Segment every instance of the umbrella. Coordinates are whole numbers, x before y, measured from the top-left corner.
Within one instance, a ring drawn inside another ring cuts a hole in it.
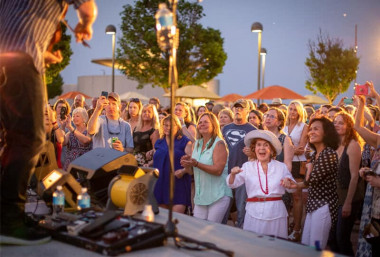
[[[214,99],[220,99],[221,97],[213,92],[201,86],[189,85],[190,86],[185,86],[177,89],[176,92],[176,97],[189,98],[195,99],[199,98]],[[170,97],[170,93],[167,93],[162,96],[169,97]]]
[[[329,104],[329,101],[319,96],[315,95],[304,95],[305,99],[299,99],[300,102],[304,104]]]
[[[283,87],[278,85],[274,85],[272,86],[266,87],[260,90],[245,96],[245,98],[250,99],[271,99],[275,98],[288,99],[305,99],[303,96],[285,87]]]
[[[92,97],[85,94],[81,92],[77,91],[70,91],[66,93],[65,93],[60,96],[59,97],[59,98],[68,99],[73,99],[79,94],[83,95],[86,99],[88,99],[92,98]]]
[[[229,102],[233,102],[239,99],[244,98],[242,95],[234,93],[230,93],[232,94],[228,94],[217,100],[220,101]]]
[[[112,58],[106,58],[104,59],[94,59],[90,61],[93,63],[94,63],[105,66],[113,68],[112,67]],[[125,67],[117,60],[115,60],[115,69],[125,69]]]
[[[130,91],[120,95],[120,99],[123,100],[130,100],[132,98],[137,98],[141,100],[142,101],[149,100],[149,98],[137,92]]]

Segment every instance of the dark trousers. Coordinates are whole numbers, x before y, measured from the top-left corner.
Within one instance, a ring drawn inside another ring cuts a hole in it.
[[[358,201],[358,203],[352,203],[351,213],[349,217],[342,218],[342,206],[339,207],[338,214],[338,219],[335,228],[332,228],[329,238],[329,245],[332,251],[342,254],[350,256],[354,256],[353,246],[351,240],[351,235],[354,224],[357,217],[357,211],[360,209],[361,205]]]
[[[44,107],[45,91],[41,76],[37,71],[34,66],[32,58],[25,53],[0,53],[0,121],[5,145],[3,151],[1,158],[1,177],[0,181],[1,187],[0,201],[1,205],[1,228],[7,227],[11,226],[10,221],[13,223],[22,222],[25,206],[27,185],[32,174],[45,140],[44,119]]]

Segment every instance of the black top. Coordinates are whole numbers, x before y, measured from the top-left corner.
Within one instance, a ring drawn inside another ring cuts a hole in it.
[[[349,163],[349,157],[347,154],[347,145],[344,149],[342,154],[339,160],[338,175],[337,179],[338,183],[338,186],[344,189],[348,189],[351,178]]]
[[[309,194],[307,202],[306,209],[307,213],[313,212],[327,204],[328,204],[333,225],[337,221],[338,199],[336,181],[338,169],[338,158],[336,153],[331,147],[326,147],[319,155],[318,159],[316,159],[316,153],[313,154],[312,157],[313,168],[309,180]]]
[[[286,136],[284,133],[281,133],[278,138],[281,143],[282,147],[282,152],[276,156],[276,160],[282,162],[284,162],[284,143]]]
[[[151,129],[143,132],[139,131],[134,131],[133,133],[134,151],[137,152],[147,152],[153,149],[153,147],[150,137],[153,133],[156,130],[153,128]]]

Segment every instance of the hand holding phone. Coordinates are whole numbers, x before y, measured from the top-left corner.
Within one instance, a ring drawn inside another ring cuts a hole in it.
[[[358,85],[358,83],[355,87],[355,95],[362,95],[367,96],[369,92],[369,88],[368,84]]]
[[[108,98],[108,92],[104,91],[102,91],[101,94],[101,96],[105,96],[103,97]]]
[[[353,98],[346,98],[343,100],[344,104],[349,105],[353,104]]]

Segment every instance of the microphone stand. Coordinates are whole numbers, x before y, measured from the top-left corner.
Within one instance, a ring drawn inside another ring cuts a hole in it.
[[[158,40],[158,44],[162,50],[169,50],[169,71],[168,82],[171,90],[170,105],[171,123],[169,149],[170,168],[169,193],[169,205],[168,220],[165,226],[165,232],[166,238],[172,237],[176,246],[191,250],[196,250],[200,251],[207,250],[214,250],[231,257],[234,256],[234,252],[218,248],[215,244],[211,243],[198,241],[194,239],[178,234],[178,230],[176,226],[178,222],[177,220],[173,220],[173,204],[175,180],[174,171],[175,173],[174,160],[174,144],[175,136],[173,132],[173,129],[175,125],[174,117],[175,99],[175,92],[178,86],[177,56],[177,50],[179,46],[179,30],[177,27],[177,17],[176,13],[178,0],[168,0],[172,7],[173,25],[175,28],[175,32],[172,30],[167,36],[171,45],[169,49]],[[185,245],[181,245],[184,243],[196,244],[196,247],[189,247]]]
[[[174,117],[175,99],[175,91],[178,86],[178,74],[176,62],[177,62],[177,51],[179,43],[179,29],[177,29],[176,19],[176,14],[177,0],[172,0],[173,26],[176,26],[176,34],[174,35],[172,47],[170,51],[169,62],[169,73],[168,80],[171,91],[170,106],[171,121],[170,136],[169,152],[170,166],[169,197],[169,208],[168,221],[165,227],[166,236],[176,238],[178,231],[175,223],[173,220],[173,210],[174,188],[175,178],[174,174],[175,170],[174,163],[174,146],[175,136],[173,132],[173,129],[175,125]]]

